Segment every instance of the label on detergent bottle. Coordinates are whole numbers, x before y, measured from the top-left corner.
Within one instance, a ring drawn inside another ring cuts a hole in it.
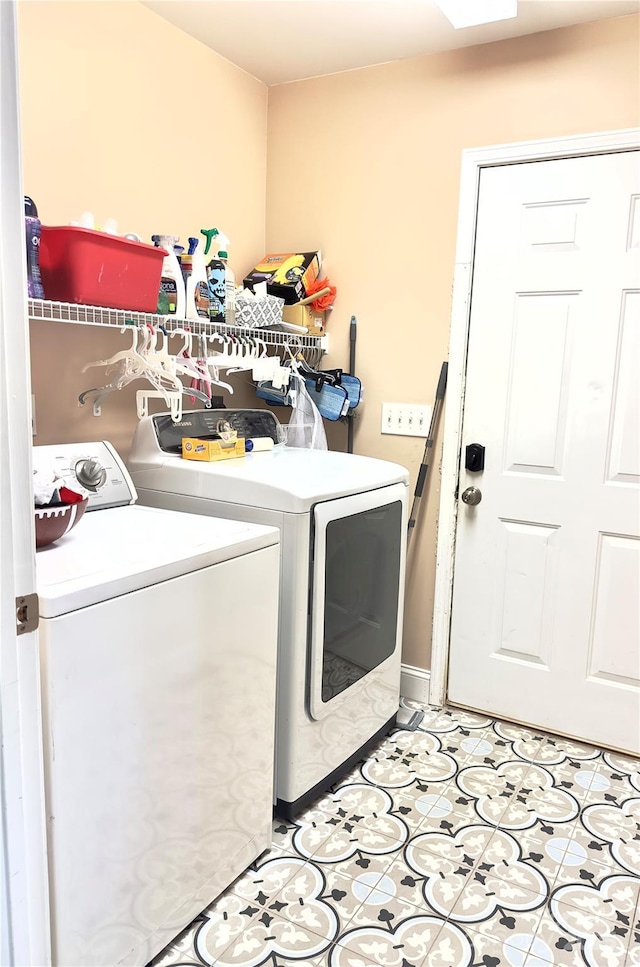
[[[160,289],[158,305],[158,314],[175,314],[177,311],[177,288],[176,281],[170,277],[162,277],[160,284]]]
[[[215,259],[209,263],[207,269],[209,304],[209,318],[214,321],[225,322],[225,268],[224,264],[221,260]]]
[[[210,300],[208,282],[201,281],[197,283],[194,292],[194,296],[197,314],[202,317],[208,319],[210,316],[209,306],[210,308]]]

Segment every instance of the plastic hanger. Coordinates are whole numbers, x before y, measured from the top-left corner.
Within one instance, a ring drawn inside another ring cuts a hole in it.
[[[140,339],[140,330],[136,327],[126,327],[120,330],[123,333],[127,331],[132,331],[133,335],[132,346],[128,349],[123,350],[116,353],[108,359],[95,361],[89,363],[82,367],[81,372],[84,373],[90,368],[98,366],[105,367],[109,367],[122,360],[133,360],[138,362],[142,362],[141,355],[139,351]]]
[[[148,400],[151,398],[163,398],[165,402],[169,407],[172,420],[176,423],[182,420],[182,392],[167,392],[147,390],[138,390],[136,393],[136,406],[138,418],[141,420],[148,415]]]
[[[94,415],[100,415],[100,403],[110,393],[120,389],[137,379],[145,378],[151,385],[152,389],[136,391],[136,403],[138,415],[148,413],[147,400],[151,398],[162,398],[169,408],[173,419],[181,419],[183,393],[189,393],[193,401],[198,400],[211,407],[211,383],[216,384],[233,394],[233,386],[219,379],[217,371],[213,377],[206,363],[206,337],[201,337],[200,359],[195,360],[190,354],[194,336],[190,331],[183,329],[172,331],[184,337],[179,356],[169,352],[169,335],[163,327],[156,329],[148,325],[133,329],[133,338],[131,347],[116,353],[107,359],[92,362],[83,367],[82,372],[93,366],[118,367],[117,375],[108,384],[83,391],[78,398],[79,405],[84,405],[90,396],[94,396]],[[179,376],[191,377],[192,385],[186,388]]]

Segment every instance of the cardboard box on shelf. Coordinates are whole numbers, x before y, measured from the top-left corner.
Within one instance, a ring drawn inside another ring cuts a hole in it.
[[[321,252],[308,252],[304,253],[282,253],[265,255],[261,261],[243,280],[244,287],[252,289],[257,282],[267,281],[267,292],[271,295],[284,299],[286,305],[293,305],[306,297],[308,288],[319,275],[321,263]]]
[[[325,331],[326,317],[326,312],[316,310],[309,304],[305,305],[298,303],[293,305],[285,305],[283,308],[282,317],[283,321],[298,326],[306,328],[310,335],[323,335]]]

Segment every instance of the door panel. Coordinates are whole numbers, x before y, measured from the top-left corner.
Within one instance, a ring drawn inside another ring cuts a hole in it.
[[[588,673],[591,678],[633,686],[638,684],[638,626],[626,620],[628,603],[637,596],[640,585],[640,540],[624,535],[600,534],[596,559],[596,572],[593,608],[589,645]]]
[[[567,399],[567,375],[570,364],[576,293],[537,295],[519,295],[515,305],[513,329],[513,346],[511,358],[505,433],[506,451],[504,462],[505,471],[561,475],[566,431]],[[541,397],[538,387],[541,372],[545,372],[545,395]]]
[[[478,475],[462,470],[458,488],[479,487],[483,496],[477,507],[460,504],[457,529],[449,676],[449,701],[639,754],[640,750],[640,399],[637,380],[640,357],[640,165],[637,151],[615,154],[483,168],[481,175],[474,266],[462,448],[474,441],[486,445],[485,470]]]
[[[496,600],[495,619],[497,623],[493,635],[497,654],[518,658],[522,661],[547,666],[550,658],[550,629],[553,623],[553,588],[555,580],[555,560],[553,539],[557,536],[557,528],[516,521],[499,520],[496,560]]]
[[[638,413],[640,409],[640,386],[638,369],[640,361],[640,292],[623,292],[622,306],[620,316],[619,337],[614,379],[613,419],[611,428],[608,465],[608,481],[618,481],[636,485],[640,484],[640,435],[638,431]]]

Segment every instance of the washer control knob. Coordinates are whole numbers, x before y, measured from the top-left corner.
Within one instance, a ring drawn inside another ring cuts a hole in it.
[[[75,474],[78,481],[84,488],[90,491],[95,492],[106,483],[107,475],[105,468],[93,457],[78,461],[75,467]]]

